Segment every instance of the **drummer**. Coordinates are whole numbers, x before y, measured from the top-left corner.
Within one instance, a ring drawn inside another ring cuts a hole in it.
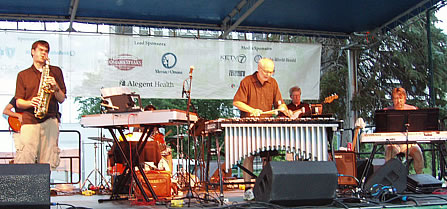
[[[154,127],[151,137],[153,139],[156,141],[157,141],[161,144],[165,144],[164,135],[165,134],[161,133],[158,127]],[[144,111],[151,111],[156,110],[155,106],[151,105],[147,105],[146,107],[145,105]]]
[[[159,142],[159,145],[162,158],[160,160],[158,167],[159,169],[168,171],[172,172],[173,165],[172,162],[172,154],[170,146],[166,146],[166,145],[163,132],[161,133],[158,127],[154,127],[153,131],[150,137],[151,138],[155,141]],[[156,110],[155,106],[151,105],[147,105],[146,107],[145,105],[144,111],[151,111]]]
[[[164,134],[160,132],[159,127],[154,127],[152,133],[150,137],[152,140],[157,141],[161,144],[165,144],[164,135]],[[131,136],[129,137],[125,137],[129,140],[127,141],[134,141],[131,139],[134,139],[138,141],[140,136],[141,136],[141,133],[144,130],[141,128],[137,127],[133,129],[133,132]],[[151,111],[156,110],[155,106],[151,105],[148,105],[144,107],[144,111]],[[140,134],[136,134],[136,133],[140,133]]]

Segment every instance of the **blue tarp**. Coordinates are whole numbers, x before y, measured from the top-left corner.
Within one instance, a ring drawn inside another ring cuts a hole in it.
[[[347,35],[357,32],[364,32],[379,29],[387,29],[395,26],[441,1],[442,0],[266,0],[243,20],[236,30],[258,32],[262,31],[281,32],[307,31],[311,34],[326,34],[335,33]],[[242,0],[79,0],[74,17],[74,21],[80,22],[103,23],[157,26],[171,28],[179,28],[182,24],[186,28],[196,28],[218,30],[222,27],[222,22]],[[21,0],[1,0],[0,5],[0,20],[53,21],[70,21],[71,13],[75,0],[41,0],[37,1]],[[258,0],[248,0],[246,4],[230,23],[232,23]]]

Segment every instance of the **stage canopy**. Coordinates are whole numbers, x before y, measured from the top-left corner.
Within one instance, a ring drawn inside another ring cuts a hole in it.
[[[21,0],[1,0],[0,5],[0,20],[21,21],[53,21],[114,24],[123,25],[135,25],[152,27],[213,30],[224,31],[225,35],[232,31],[251,32],[259,32],[323,36],[347,37],[355,32],[380,31],[388,30],[416,15],[428,8],[443,0],[308,0],[189,0],[185,1],[173,0],[111,0],[107,1],[99,0],[41,0],[37,1]],[[72,30],[72,26],[67,30]]]

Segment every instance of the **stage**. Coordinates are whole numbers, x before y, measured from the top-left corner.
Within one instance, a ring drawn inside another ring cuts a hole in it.
[[[291,206],[286,208],[386,208],[447,208],[447,195],[416,194],[406,193],[399,196],[405,196],[410,200],[406,201],[392,201],[389,203],[380,202],[376,199],[362,199],[362,203],[355,202],[356,198],[349,198],[337,197],[332,204],[319,206]],[[51,203],[60,205],[55,205],[51,206],[51,209],[62,208],[69,208],[73,206],[77,208],[107,209],[142,208],[174,208],[171,204],[170,200],[161,201],[154,205],[132,200],[124,200],[106,201],[99,204],[98,200],[103,199],[109,199],[110,195],[98,195],[86,196],[76,193],[54,196],[51,197]],[[243,201],[243,190],[235,189],[233,190],[226,190],[224,193],[224,201],[223,205],[210,201],[202,201],[196,198],[189,199],[184,197],[176,197],[175,199],[183,200],[183,205],[178,207],[189,208],[285,208],[285,206],[276,205],[268,203],[252,201]],[[218,197],[218,191],[213,191],[210,196]],[[204,195],[200,194],[199,196],[203,197]]]

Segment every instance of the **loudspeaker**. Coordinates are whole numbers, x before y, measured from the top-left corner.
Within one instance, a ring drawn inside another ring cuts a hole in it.
[[[402,193],[406,189],[407,185],[407,180],[408,170],[402,162],[396,159],[392,159],[387,162],[374,173],[365,184],[365,190],[369,190],[376,184],[380,184],[386,186],[392,186],[396,189],[397,193]]]
[[[50,208],[50,168],[49,164],[0,164],[0,208],[28,208],[37,209]]]
[[[347,175],[338,177],[338,184],[341,185],[349,185],[356,186],[358,182],[354,179],[357,178],[357,175],[356,160],[355,153],[351,151],[336,151],[334,152],[336,164],[336,166],[339,174]]]
[[[430,175],[426,174],[413,174],[408,176],[408,179],[407,186],[409,190],[418,193],[431,193],[435,190],[439,188],[442,188],[442,181],[441,181]]]
[[[303,205],[322,205],[330,203],[335,197],[337,185],[337,169],[333,161],[287,161],[279,162],[271,161],[265,166],[256,180],[254,190],[255,200],[265,202],[288,206]]]

